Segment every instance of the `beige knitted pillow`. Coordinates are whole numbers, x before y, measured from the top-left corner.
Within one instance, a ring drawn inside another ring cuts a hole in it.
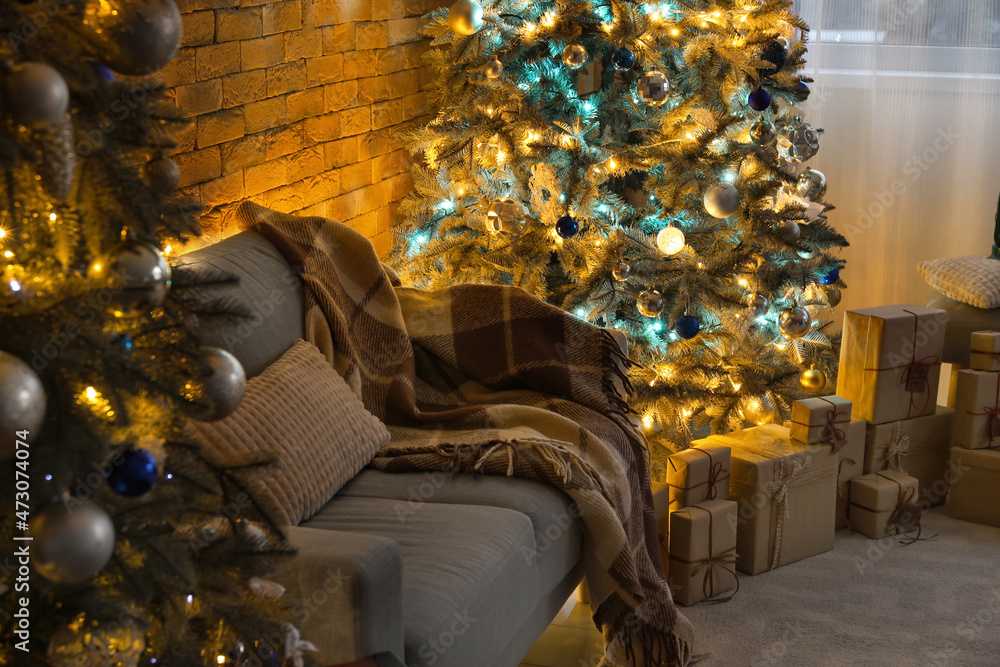
[[[950,298],[979,308],[988,309],[1000,307],[1000,260],[974,256],[959,257],[926,261],[917,266],[918,273],[934,288]]]
[[[260,469],[250,483],[251,493],[268,495],[280,512],[276,519],[287,525],[295,525],[315,514],[341,487],[370,462],[376,452],[388,442],[390,436],[384,425],[368,411],[315,346],[300,339],[261,374],[249,381],[243,401],[233,414],[217,422],[192,422],[192,427],[203,439],[206,454],[223,465],[273,458],[279,465]]]

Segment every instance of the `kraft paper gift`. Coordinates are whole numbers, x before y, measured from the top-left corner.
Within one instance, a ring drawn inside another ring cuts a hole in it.
[[[845,316],[837,390],[837,395],[853,401],[853,417],[879,424],[931,414],[935,411],[947,316],[944,310],[905,304],[848,311]]]
[[[653,481],[652,486],[652,497],[657,526],[657,531],[659,542],[659,548],[664,568],[664,576],[667,577],[669,573],[669,519],[670,509],[669,505],[670,489],[666,485]]]
[[[989,449],[971,450],[955,446],[951,451],[951,464],[949,473],[951,486],[948,502],[949,516],[953,518],[993,526],[1000,527],[1000,451]]]
[[[837,396],[828,396],[797,400],[793,402],[790,424],[790,438],[806,444],[832,443],[835,449],[839,449],[845,445],[847,436],[846,427],[851,423],[852,405],[851,401]]]
[[[1000,332],[988,331],[980,331],[971,333],[970,364],[971,369],[975,370],[995,372],[1000,370]]]
[[[849,482],[854,478],[864,474],[867,429],[868,425],[864,420],[852,420],[846,430],[847,434],[846,443],[837,453],[838,458],[837,489],[837,507],[835,528],[839,530],[848,526]]]
[[[670,513],[670,576],[669,580],[675,601],[689,606],[739,586],[735,572],[736,552],[737,503],[729,500],[708,500]]]
[[[852,529],[874,539],[899,532],[904,532],[917,528],[920,524],[912,525],[911,516],[904,513],[907,507],[916,503],[920,482],[915,478],[891,469],[858,477],[851,481],[849,517]]]
[[[957,375],[956,383],[955,412],[951,444],[972,449],[978,449],[1000,446],[1000,373],[974,370],[960,370]]]
[[[695,443],[692,447],[669,457],[666,468],[666,481],[670,491],[670,507],[671,511],[696,504],[706,500],[725,500],[730,498],[729,482],[731,467],[731,455],[728,447],[715,445],[699,446]]]
[[[871,473],[889,469],[896,470],[917,478],[920,484],[920,503],[926,507],[944,504],[949,488],[945,476],[948,466],[954,410],[938,405],[935,414],[887,424],[868,425],[864,473]]]
[[[737,530],[737,569],[748,574],[756,574],[830,550],[834,542],[838,462],[838,457],[829,444],[807,445],[791,440],[788,429],[774,423],[720,436],[713,436],[697,442],[727,445],[732,448],[732,474],[730,485],[732,498],[739,503]]]

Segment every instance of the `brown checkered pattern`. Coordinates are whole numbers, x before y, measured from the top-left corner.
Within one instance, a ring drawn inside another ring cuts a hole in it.
[[[693,632],[688,621],[675,610],[663,573],[643,440],[626,417],[625,398],[614,389],[614,377],[624,380],[628,364],[611,335],[514,287],[467,285],[431,291],[400,287],[393,273],[381,265],[369,241],[347,226],[320,218],[296,218],[245,202],[238,211],[243,225],[264,233],[301,272],[306,285],[306,338],[320,349],[371,411],[389,427],[392,439],[371,464],[385,471],[442,470],[527,477],[550,483],[565,491],[578,506],[585,528],[584,562],[596,621],[605,635],[609,664],[634,666],[685,665],[691,660]]]

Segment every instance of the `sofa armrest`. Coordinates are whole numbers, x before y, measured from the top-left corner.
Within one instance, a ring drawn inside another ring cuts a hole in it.
[[[402,663],[404,652],[402,613],[402,563],[400,549],[394,541],[378,536],[301,527],[288,527],[288,541],[299,551],[297,556],[280,565],[274,579],[286,588],[286,594],[293,605],[293,623],[299,628],[302,638],[315,644],[323,664],[348,663],[381,654],[391,654]]]

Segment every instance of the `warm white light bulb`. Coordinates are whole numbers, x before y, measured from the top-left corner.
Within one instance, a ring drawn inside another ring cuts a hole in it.
[[[660,251],[667,255],[674,255],[680,252],[685,246],[685,237],[682,231],[678,228],[669,225],[658,233],[656,241]]]

